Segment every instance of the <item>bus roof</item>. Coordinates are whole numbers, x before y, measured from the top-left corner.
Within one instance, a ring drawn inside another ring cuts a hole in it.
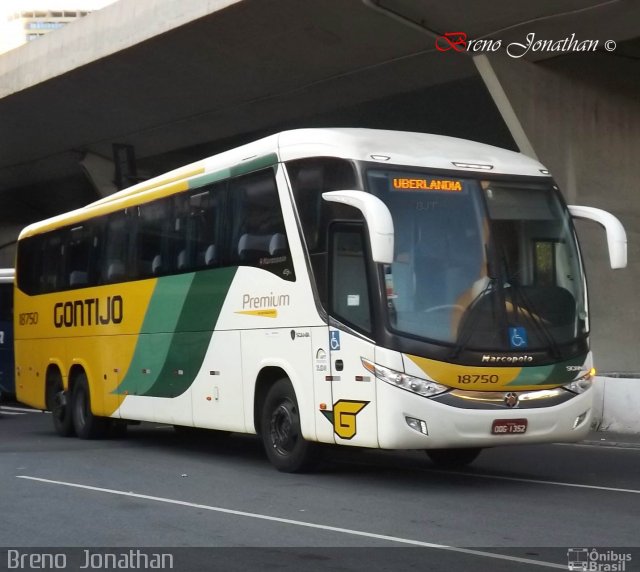
[[[280,160],[284,161],[312,156],[333,156],[365,161],[377,160],[382,163],[451,170],[489,172],[493,174],[505,174],[535,176],[549,175],[544,166],[537,161],[522,154],[485,144],[453,137],[420,133],[385,130],[350,128],[337,128],[333,129],[302,129],[283,132],[278,135],[278,152]],[[481,165],[485,168],[470,169],[469,165]]]
[[[549,174],[541,163],[520,153],[472,141],[447,136],[398,131],[357,128],[313,128],[285,131],[221,153],[177,169],[127,188],[79,209],[28,226],[20,234],[20,238],[43,232],[62,224],[69,224],[93,216],[117,210],[139,200],[145,202],[157,197],[185,190],[189,187],[187,182],[199,177],[254,163],[260,163],[260,159],[273,158],[273,163],[317,156],[332,157],[364,161],[378,161],[382,166],[389,164],[492,174],[507,174],[523,176],[545,176]]]

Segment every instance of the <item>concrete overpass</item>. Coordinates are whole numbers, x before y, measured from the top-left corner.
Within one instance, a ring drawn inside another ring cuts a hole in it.
[[[115,143],[134,146],[140,172],[152,175],[262,135],[289,127],[323,125],[367,126],[433,132],[465,137],[537,155],[553,171],[569,202],[604,207],[620,217],[630,233],[629,269],[612,276],[606,266],[606,249],[599,231],[580,226],[590,279],[595,344],[601,368],[640,371],[640,357],[625,354],[629,339],[640,341],[640,311],[633,286],[640,278],[640,202],[635,198],[640,150],[640,5],[632,0],[542,0],[526,6],[503,0],[220,0],[122,0],[42,39],[0,56],[0,264],[11,264],[16,233],[25,224],[86,203],[115,190],[111,147]],[[531,49],[522,59],[508,56],[505,45],[525,42],[532,32],[536,38],[559,40],[572,37],[600,42],[598,52],[564,52]],[[436,38],[446,32],[463,31],[471,38],[502,42],[501,49],[476,57],[451,49],[443,53],[436,48]],[[616,41],[613,52],[602,49],[605,41]]]

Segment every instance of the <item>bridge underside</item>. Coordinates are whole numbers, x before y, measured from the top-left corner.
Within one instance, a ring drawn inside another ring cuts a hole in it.
[[[281,129],[309,126],[356,126],[421,131],[463,137],[536,154],[554,172],[570,202],[579,201],[610,209],[622,219],[631,235],[630,260],[639,260],[640,209],[630,196],[638,178],[635,163],[640,155],[640,77],[638,73],[640,4],[622,0],[542,0],[526,5],[505,0],[315,0],[123,0],[0,58],[0,265],[12,265],[14,239],[23,225],[85,204],[114,190],[113,144],[131,145],[135,151],[139,176],[150,176]],[[518,61],[500,53],[490,55],[483,76],[470,55],[435,49],[436,35],[457,30],[478,37],[522,42],[530,32],[540,38],[616,40],[614,52],[559,54],[532,51]],[[592,293],[607,288],[605,253],[585,230],[585,244],[594,243]],[[640,269],[632,264],[628,279],[617,286],[619,299],[632,299],[633,276],[640,280]],[[615,356],[616,319],[610,318],[605,344]],[[620,311],[626,321],[640,328],[640,310]]]
[[[446,6],[434,0],[388,0],[373,2],[354,0],[243,0],[217,0],[203,16],[201,2],[189,0],[159,6],[150,0],[122,0],[109,8],[0,58],[6,64],[8,92],[0,101],[3,137],[0,143],[0,225],[26,222],[84,203],[112,189],[112,168],[100,159],[112,160],[112,143],[133,145],[141,173],[154,174],[263,134],[291,127],[320,125],[367,126],[444,133],[511,147],[515,146],[470,57],[457,53],[436,51],[433,33],[463,29],[472,37],[523,38],[530,29],[540,33],[559,28],[554,14],[579,7],[572,29],[583,30],[585,38],[603,34],[601,20],[605,15],[618,36],[629,37],[629,15],[614,6],[584,11],[585,3],[541,1],[535,8],[513,8],[507,0],[496,3],[459,0]],[[42,70],[52,66],[55,59],[59,72],[49,78],[44,72],[30,80],[20,63]],[[510,28],[536,16],[540,22]],[[92,51],[83,63],[82,53]]]

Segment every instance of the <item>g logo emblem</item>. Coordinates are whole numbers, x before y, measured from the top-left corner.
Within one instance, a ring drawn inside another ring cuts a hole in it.
[[[333,411],[320,410],[333,425],[335,434],[343,439],[350,440],[357,434],[356,415],[370,402],[363,401],[340,400],[333,405]]]

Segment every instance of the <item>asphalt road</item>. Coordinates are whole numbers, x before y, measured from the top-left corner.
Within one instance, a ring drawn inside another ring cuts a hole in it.
[[[50,415],[3,404],[0,408],[0,547],[0,569],[78,569],[87,562],[96,570],[119,561],[121,568],[142,569],[158,554],[172,554],[173,570],[444,570],[517,570],[567,569],[568,558],[582,563],[590,558],[603,570],[640,571],[640,445],[602,446],[598,443],[500,448],[484,451],[470,469],[452,472],[437,470],[422,452],[397,452],[332,450],[325,465],[315,474],[294,475],[279,473],[268,464],[257,438],[243,435],[180,437],[171,427],[149,424],[131,427],[127,438],[92,441],[58,437],[53,431]],[[95,552],[101,547],[115,559],[111,561]],[[129,550],[141,550],[148,558],[130,556]],[[64,555],[48,561],[38,554]]]

